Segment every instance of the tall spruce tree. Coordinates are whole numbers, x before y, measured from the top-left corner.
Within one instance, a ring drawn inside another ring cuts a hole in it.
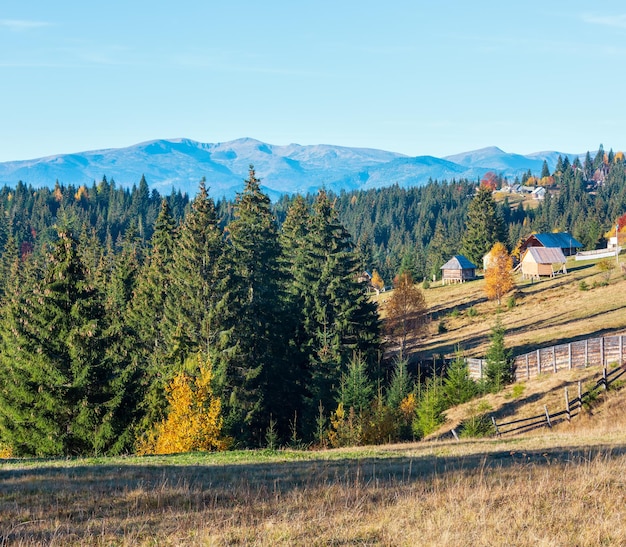
[[[308,393],[305,402],[306,423],[310,423],[318,413],[320,404],[327,410],[333,408],[340,386],[340,382],[348,364],[356,353],[368,365],[368,376],[375,380],[379,372],[375,368],[380,337],[380,326],[376,306],[368,299],[363,287],[358,281],[358,273],[361,265],[354,251],[351,236],[339,221],[335,210],[326,192],[320,191],[314,203],[310,226],[305,241],[303,271],[297,282],[297,289],[302,295],[302,314],[308,357],[308,371],[305,377]]]
[[[465,233],[462,238],[462,252],[468,259],[476,264],[481,264],[483,256],[491,249],[496,242],[505,242],[506,238],[503,220],[499,214],[490,188],[481,185],[468,208]]]
[[[171,289],[165,297],[165,316],[168,341],[168,357],[176,363],[183,363],[188,356],[199,351],[206,355],[215,352],[221,330],[221,319],[224,314],[224,287],[227,281],[227,270],[225,266],[223,236],[218,220],[214,202],[208,195],[204,177],[200,183],[198,192],[182,225],[177,243],[173,251]]]
[[[138,274],[132,299],[127,310],[127,324],[133,333],[136,341],[135,352],[138,366],[142,372],[144,391],[140,396],[141,400],[140,404],[143,414],[140,430],[148,432],[156,422],[162,420],[167,404],[165,393],[165,386],[175,371],[167,359],[168,352],[166,326],[164,318],[166,298],[171,288],[173,255],[176,238],[176,224],[170,212],[168,202],[164,199],[161,203],[161,208],[155,224],[150,247],[145,260]]]
[[[246,444],[260,446],[264,441],[266,429],[272,424],[280,438],[286,438],[289,433],[289,423],[298,407],[294,390],[294,372],[290,365],[287,352],[287,330],[283,324],[284,299],[279,262],[280,249],[278,239],[278,230],[268,196],[261,191],[253,166],[250,166],[249,175],[242,193],[237,196],[233,220],[227,225],[228,241],[230,248],[231,271],[226,289],[227,306],[224,311],[230,324],[229,351],[222,353],[217,373],[220,391],[225,408],[225,429],[237,440]]]
[[[32,279],[32,284],[15,293],[7,304],[1,325],[2,347],[0,360],[0,436],[16,455],[70,455],[108,452],[121,432],[117,428],[115,390],[124,388],[116,384],[115,371],[106,355],[105,317],[100,293],[87,282],[85,269],[79,257],[76,240],[66,231],[61,231],[44,267],[43,280]]]

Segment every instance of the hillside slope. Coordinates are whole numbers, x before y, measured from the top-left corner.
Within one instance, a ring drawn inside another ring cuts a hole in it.
[[[571,257],[567,264],[568,274],[540,281],[522,280],[520,274],[515,275],[517,289],[505,298],[499,316],[506,330],[506,345],[517,355],[548,346],[626,331],[626,277],[616,268],[606,282],[606,275],[595,262],[575,262]],[[497,304],[487,300],[484,291],[484,279],[462,284],[442,286],[439,282],[424,291],[431,319],[429,335],[414,341],[413,348],[418,358],[428,359],[435,355],[451,356],[458,345],[468,357],[483,357],[489,344],[489,336],[497,315]],[[380,296],[381,304],[390,297],[388,292]],[[446,332],[440,332],[440,322]]]

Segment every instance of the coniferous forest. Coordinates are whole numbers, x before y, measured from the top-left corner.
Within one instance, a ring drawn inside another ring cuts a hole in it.
[[[214,201],[204,180],[194,198],[174,192],[166,198],[150,190],[144,178],[131,189],[118,187],[112,179],[80,187],[33,188],[22,183],[0,189],[0,445],[15,455],[65,455],[151,452],[171,434],[177,407],[194,408],[199,421],[185,424],[201,442],[188,447],[252,447],[321,440],[328,428],[347,445],[354,430],[351,413],[368,409],[370,432],[360,431],[361,438],[370,442],[410,436],[410,423],[401,416],[413,413],[405,362],[384,363],[379,314],[357,277],[362,270],[377,270],[388,283],[403,270],[415,279],[430,278],[450,256],[468,245],[465,221],[479,181],[433,181],[424,187],[400,188],[287,197],[272,205],[251,166],[244,190],[234,202]],[[532,231],[569,231],[588,248],[595,248],[626,208],[626,175],[622,156],[603,153],[584,162],[560,160],[555,172],[540,179],[551,190],[536,208],[512,207],[506,199],[497,203],[496,214],[509,250]],[[599,169],[603,180],[593,180]]]

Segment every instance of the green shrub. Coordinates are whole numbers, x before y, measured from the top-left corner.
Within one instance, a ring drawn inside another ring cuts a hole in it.
[[[458,308],[455,307],[450,313],[450,316],[454,318],[458,317],[460,313],[458,309]]]
[[[431,285],[429,280],[426,278],[425,277],[422,284],[422,288],[425,289],[429,289]]]
[[[512,295],[508,297],[507,302],[507,309],[510,310],[514,307],[516,306],[516,301],[515,296]]]
[[[472,307],[468,308],[467,313],[468,317],[474,317],[478,315],[478,313],[475,307],[474,306],[470,306]]]
[[[472,405],[470,408],[470,417],[462,423],[460,436],[466,438],[484,437],[493,435],[495,432],[491,418],[488,413],[492,408],[487,402],[483,401],[477,405]]]
[[[441,319],[438,324],[438,334],[443,334],[447,332],[447,328],[443,319]]]
[[[589,287],[585,280],[581,280],[578,285],[579,290],[581,291],[585,291],[589,290]]]

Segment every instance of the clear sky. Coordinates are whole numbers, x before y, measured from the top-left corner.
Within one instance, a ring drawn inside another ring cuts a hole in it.
[[[378,148],[407,154],[443,156],[494,145],[506,151],[525,154],[545,150],[578,153],[596,149],[600,143],[616,151],[626,148],[626,5],[621,1],[479,1],[321,0],[307,1],[183,0],[176,2],[110,0],[106,2],[22,0],[0,6],[0,162],[57,154],[127,146],[151,139],[185,137],[204,142],[221,142],[248,136],[273,144],[326,144]]]

